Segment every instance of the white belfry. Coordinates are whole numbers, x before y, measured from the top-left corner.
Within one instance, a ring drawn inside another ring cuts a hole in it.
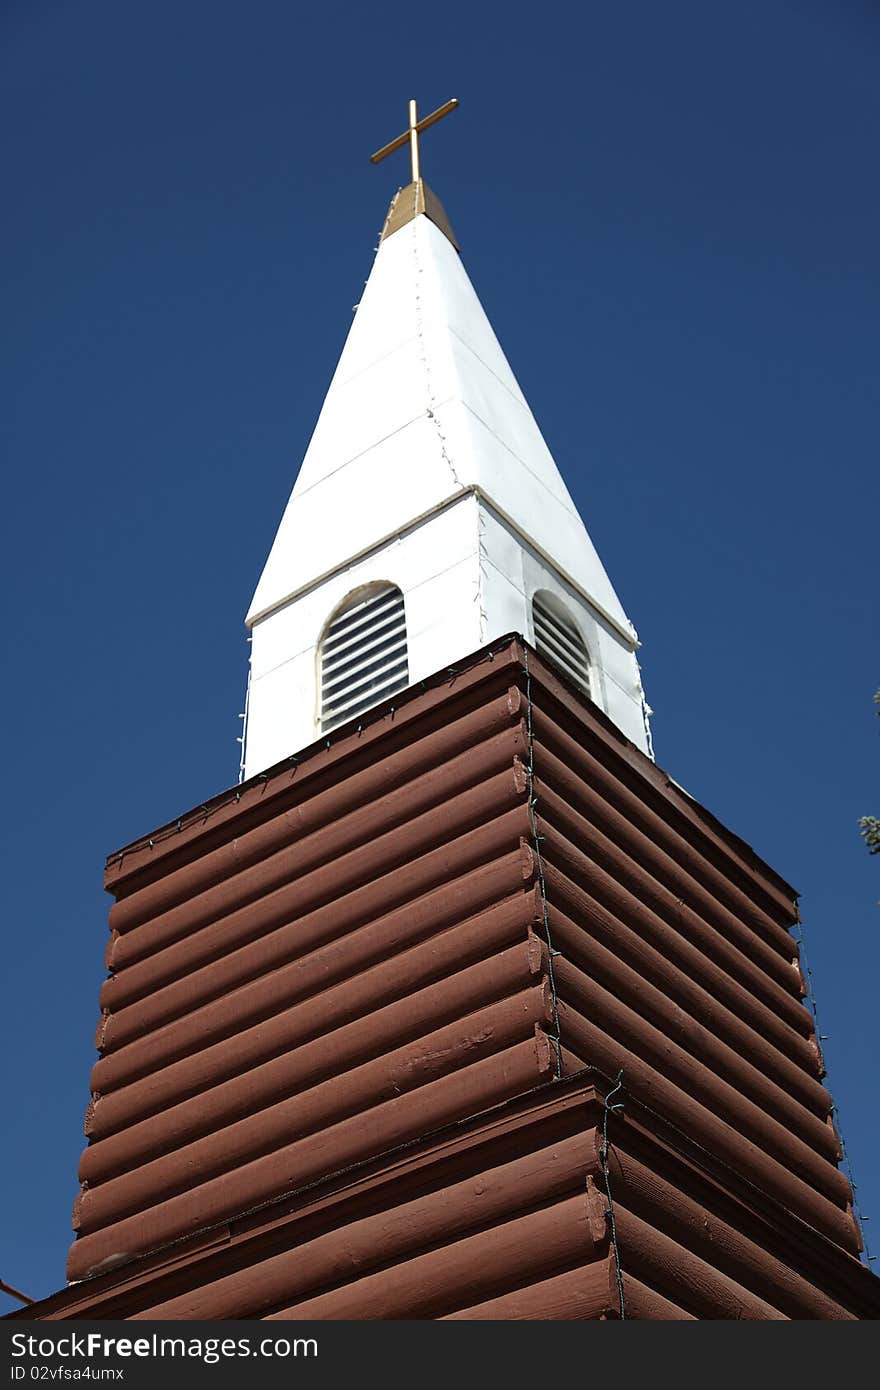
[[[635,635],[463,267],[443,209],[420,179],[403,190],[392,203],[375,262],[246,619],[253,636],[244,776],[252,776],[313,742],[331,723],[337,729],[392,693],[460,660],[505,633],[516,631],[561,666],[639,748],[650,751]],[[394,613],[394,650],[385,649]]]

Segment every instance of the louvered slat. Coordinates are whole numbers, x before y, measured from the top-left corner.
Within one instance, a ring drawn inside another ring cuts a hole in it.
[[[338,619],[334,619],[324,639],[324,649],[328,654],[357,639],[357,630],[367,625],[372,626],[390,610],[403,610],[402,596],[399,590],[391,590],[375,598],[362,601],[351,610],[346,610]]]
[[[324,680],[323,687],[325,695],[342,682],[354,681],[361,670],[371,665],[377,656],[406,643],[405,624],[401,615],[393,625],[376,636],[366,639],[351,652],[346,652],[343,660],[333,662],[333,674]]]
[[[335,713],[353,702],[360,701],[379,685],[384,685],[388,679],[405,668],[406,660],[405,648],[397,648],[392,652],[379,658],[354,682],[340,686],[336,691],[330,693],[324,708],[329,713]]]
[[[347,609],[331,622],[322,644],[321,722],[324,730],[335,727],[376,704],[408,683],[408,662],[403,594],[395,587],[388,587]]]
[[[551,609],[544,598],[539,594],[533,599],[533,610],[535,645],[539,654],[546,656],[564,671],[585,693],[590,694],[589,654],[574,621],[560,611]]]

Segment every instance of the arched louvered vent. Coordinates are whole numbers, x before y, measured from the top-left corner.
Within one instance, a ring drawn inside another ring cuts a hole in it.
[[[533,601],[533,618],[536,650],[558,666],[589,696],[590,689],[589,654],[575,622],[566,611],[563,605],[552,595],[543,592],[535,595]]]
[[[324,732],[347,721],[408,684],[408,664],[403,593],[396,587],[388,586],[343,606],[327,627],[321,647],[321,724]]]

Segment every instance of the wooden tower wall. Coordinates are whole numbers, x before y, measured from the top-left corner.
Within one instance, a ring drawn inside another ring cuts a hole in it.
[[[73,1286],[27,1312],[45,1318],[687,1318],[859,1318],[877,1316],[879,1283],[858,1261],[860,1241],[791,928],[798,916],[794,891],[514,636],[370,712],[364,719],[111,857],[106,877],[114,902],[98,1043],[68,1270]]]

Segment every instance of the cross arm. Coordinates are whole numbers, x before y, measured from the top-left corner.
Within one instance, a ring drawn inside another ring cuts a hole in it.
[[[419,120],[413,128],[416,132],[420,133],[454,110],[458,104],[458,99],[453,98],[429,115]],[[397,150],[409,143],[411,139],[411,130],[408,130],[370,156],[372,163],[376,164]]]

